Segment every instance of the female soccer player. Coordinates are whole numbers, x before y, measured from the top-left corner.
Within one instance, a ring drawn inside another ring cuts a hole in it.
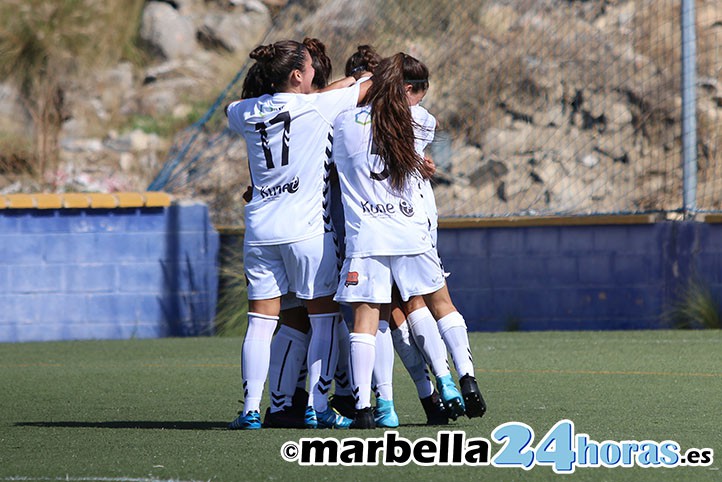
[[[402,308],[414,337],[431,347],[431,351],[437,353],[437,364],[446,364],[446,351],[439,344],[439,333],[451,355],[458,375],[465,406],[465,412],[468,417],[480,417],[486,412],[486,406],[474,376],[474,368],[465,321],[453,305],[446,283],[440,291],[438,304],[432,307],[427,307],[422,296],[417,296],[402,304]],[[416,134],[415,144],[418,153],[423,156],[424,150],[433,140],[437,120],[420,103],[429,89],[429,70],[422,62],[410,56],[404,55],[404,84],[414,123]],[[425,206],[434,248],[437,244],[438,214],[431,182],[427,176],[417,182]],[[443,377],[437,377],[437,383],[442,386],[453,382],[447,368]],[[433,363],[433,355],[429,361]],[[449,414],[455,419],[454,413]]]
[[[370,89],[364,106],[344,112],[334,121],[335,142],[334,157],[340,177],[346,223],[346,257],[341,274],[341,279],[335,299],[340,302],[351,303],[354,311],[354,327],[351,336],[351,362],[353,387],[358,394],[354,426],[358,428],[373,428],[375,424],[370,404],[371,381],[375,354],[375,335],[378,328],[380,304],[391,303],[392,284],[397,284],[402,300],[407,301],[413,296],[422,296],[429,307],[441,317],[460,313],[451,311],[442,290],[445,285],[444,274],[428,229],[428,220],[417,184],[427,170],[415,147],[414,125],[404,82],[404,54],[400,53],[381,62],[374,72],[374,82]],[[453,413],[464,412],[461,396],[448,400]]]
[[[333,336],[340,313],[333,297],[338,276],[333,230],[327,219],[327,200],[324,193],[332,139],[329,135],[333,120],[340,112],[357,104],[368,88],[361,85],[310,95],[315,71],[307,47],[301,42],[286,40],[255,48],[249,56],[255,60],[244,81],[242,100],[231,103],[226,110],[230,129],[241,134],[245,138],[253,188],[251,199],[245,207],[244,270],[249,282],[248,291],[249,302],[248,327],[242,350],[242,372],[245,395],[243,411],[228,427],[234,429],[257,429],[261,427],[260,402],[268,373],[271,340],[279,318],[281,296],[291,291],[306,302],[312,328],[311,346],[319,347],[308,361],[309,366],[319,363],[319,373],[333,373],[338,355]],[[319,427],[341,428],[351,423],[329,407],[323,389],[317,381],[311,380]]]

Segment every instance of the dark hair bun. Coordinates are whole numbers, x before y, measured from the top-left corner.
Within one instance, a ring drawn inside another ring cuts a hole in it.
[[[303,40],[303,44],[312,56],[321,54],[326,55],[326,48],[325,44],[316,38],[311,38],[307,37]]]
[[[267,62],[273,60],[275,53],[275,49],[273,45],[262,45],[255,48],[249,55],[249,57],[259,62]]]

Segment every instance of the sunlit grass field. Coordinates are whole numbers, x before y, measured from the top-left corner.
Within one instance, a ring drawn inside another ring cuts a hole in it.
[[[400,420],[399,435],[413,441],[425,437],[436,438],[439,430],[463,431],[469,437],[490,439],[492,456],[503,448],[490,438],[494,429],[507,422],[522,422],[533,429],[538,441],[558,420],[573,420],[577,433],[586,433],[594,441],[677,441],[682,448],[713,448],[715,461],[708,467],[646,468],[577,468],[572,475],[556,475],[550,467],[537,465],[528,470],[487,466],[422,466],[412,463],[404,466],[310,467],[284,461],[279,453],[284,443],[307,437],[383,437],[384,430],[319,431],[267,429],[251,432],[228,431],[225,427],[241,406],[240,338],[207,338],[8,344],[0,344],[0,480],[136,481],[355,480],[546,480],[703,481],[722,480],[722,332],[718,330],[676,331],[471,333],[477,376],[490,409],[483,419],[460,419],[445,428],[427,427],[413,385],[398,359],[395,366],[395,401]]]

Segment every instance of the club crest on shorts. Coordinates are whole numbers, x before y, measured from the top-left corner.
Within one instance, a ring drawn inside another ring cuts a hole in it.
[[[345,283],[346,288],[347,286],[354,285],[352,286],[358,285],[359,274],[356,272],[350,271],[347,275]]]

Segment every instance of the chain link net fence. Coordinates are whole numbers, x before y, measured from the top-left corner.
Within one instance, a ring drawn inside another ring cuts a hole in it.
[[[275,16],[273,27],[262,44],[288,38],[317,37],[325,43],[334,66],[333,78],[340,78],[347,57],[361,44],[372,44],[383,56],[403,51],[421,59],[430,69],[430,89],[422,104],[440,120],[431,152],[438,168],[435,189],[440,217],[479,217],[525,215],[568,215],[679,212],[683,210],[681,139],[681,0],[578,1],[552,0],[439,0],[432,2],[417,0],[304,0],[291,2]],[[150,187],[206,200],[215,223],[242,226],[242,194],[249,182],[243,140],[227,131],[222,106],[240,95],[242,81],[248,66],[246,52],[238,62],[243,66],[203,119],[178,135],[165,165]],[[700,0],[695,3],[697,70],[697,211],[722,210],[722,7],[718,0]]]

